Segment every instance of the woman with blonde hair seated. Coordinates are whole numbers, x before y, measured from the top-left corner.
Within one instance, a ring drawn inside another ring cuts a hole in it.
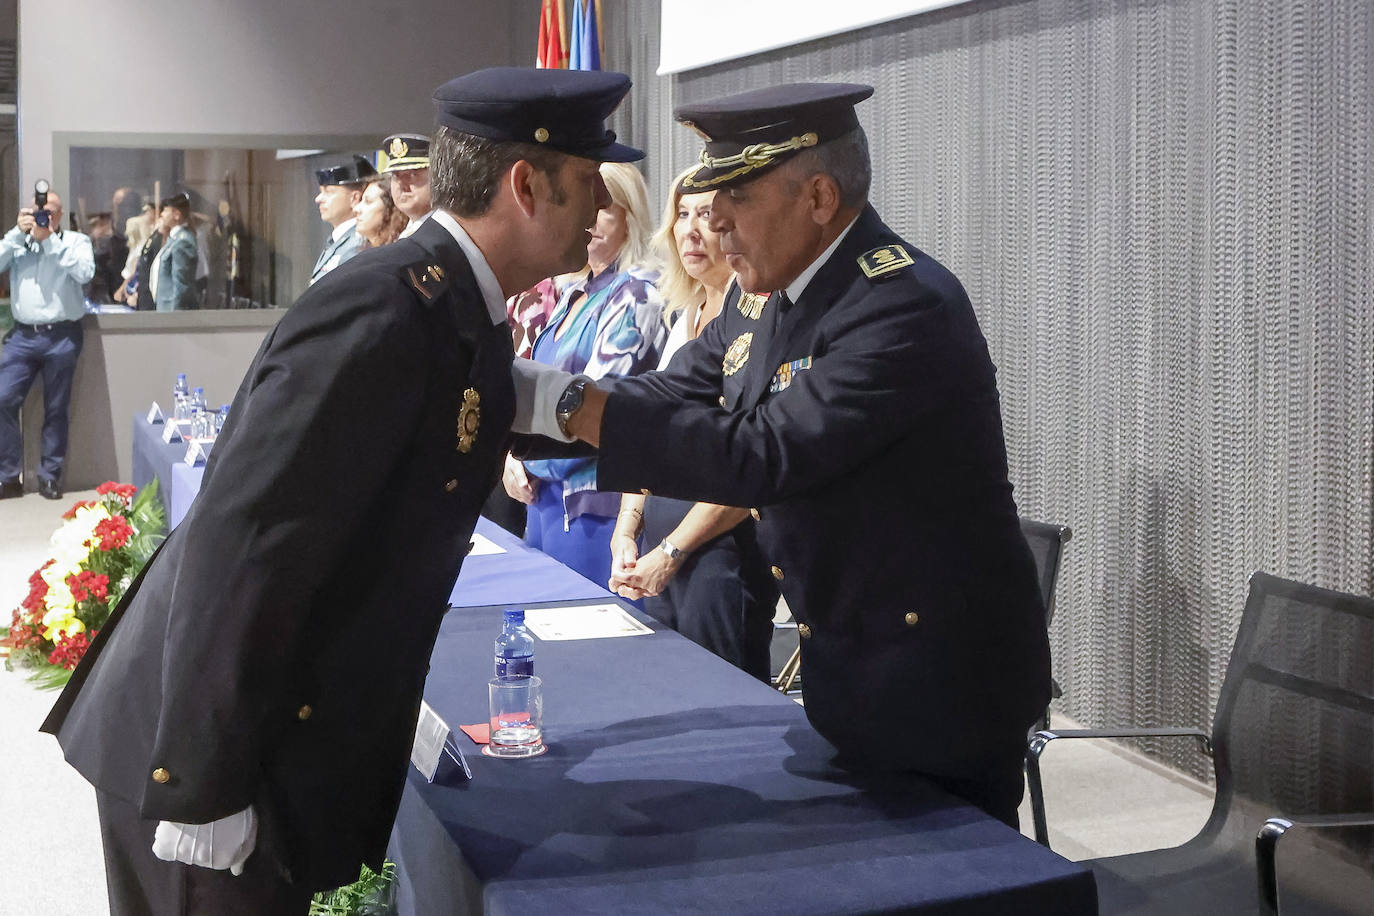
[[[624,494],[611,541],[612,569],[610,588],[625,598],[643,599],[645,610],[657,619],[763,681],[769,681],[772,620],[778,596],[776,584],[759,554],[752,520],[744,509],[637,494]],[[677,176],[660,230],[655,237],[665,263],[660,286],[673,327],[659,369],[667,368],[675,353],[695,338],[721,310],[732,273],[721,250],[719,235],[710,229],[710,208],[716,191],[683,194],[681,181],[698,169],[695,165]]]
[[[662,300],[656,286],[659,274],[651,243],[651,217],[644,180],[638,170],[628,163],[603,163],[599,169],[613,203],[600,211],[587,243],[588,269],[561,288],[557,306],[533,344],[532,359],[591,379],[632,376],[656,367],[668,332],[662,318]],[[620,495],[596,490],[596,458],[550,459],[521,462],[508,458],[503,480],[507,494],[528,506],[525,541],[599,584],[608,581],[610,574],[609,544]]]

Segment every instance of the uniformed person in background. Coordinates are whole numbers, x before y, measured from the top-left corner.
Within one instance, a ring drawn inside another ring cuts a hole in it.
[[[158,312],[196,309],[200,307],[201,293],[196,281],[199,258],[199,247],[196,233],[192,227],[191,202],[188,193],[183,191],[163,200],[158,225],[164,240],[150,265],[149,286]]]
[[[378,166],[381,173],[389,176],[391,196],[398,209],[407,216],[409,222],[400,236],[404,239],[415,232],[431,212],[432,206],[430,186],[429,159],[430,137],[412,133],[399,133],[388,136],[384,141],[382,152],[386,157],[385,166]]]
[[[599,487],[753,508],[762,553],[799,624],[806,715],[852,768],[916,772],[1010,824],[1016,824],[1027,731],[1049,699],[1049,647],[1033,561],[1020,531],[1008,473],[994,368],[967,295],[951,272],[886,227],[867,199],[871,175],[867,143],[852,106],[872,95],[871,86],[799,83],[680,108],[676,116],[707,137],[703,165],[683,183],[686,190],[716,190],[710,224],[739,279],[716,320],[663,371],[599,387],[577,379],[558,400],[558,417],[569,433],[600,446]]]
[[[376,170],[365,158],[355,155],[350,163],[318,170],[316,174],[320,189],[315,199],[322,219],[332,227],[331,235],[313,268],[309,283],[314,284],[323,276],[358,253],[363,248],[363,240],[355,230],[356,218],[353,208],[360,201],[368,181],[376,175]]]
[[[617,144],[603,123],[629,89],[629,78],[617,73],[503,68],[460,77],[435,90],[434,214],[412,238],[360,253],[311,287],[268,334],[240,387],[191,510],[139,575],[80,664],[42,728],[57,735],[68,761],[96,786],[112,913],[305,914],[312,892],[354,881],[363,862],[379,870],[403,787],[429,656],[483,501],[498,479],[517,407],[505,299],[546,276],[575,270],[585,262],[587,233],[610,200],[598,163],[640,159],[642,152]]]

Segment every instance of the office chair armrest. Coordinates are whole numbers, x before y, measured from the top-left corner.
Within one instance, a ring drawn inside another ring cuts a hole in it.
[[[1358,826],[1374,826],[1374,812],[1296,817],[1269,817],[1257,833],[1255,843],[1257,874],[1259,886],[1261,916],[1279,916],[1278,888],[1276,868],[1276,856],[1278,841],[1292,828],[1318,829]]]
[[[1200,751],[1210,757],[1213,752],[1209,734],[1197,728],[1107,728],[1099,729],[1043,730],[1036,733],[1029,739],[1026,761],[1026,773],[1032,813],[1035,840],[1050,849],[1039,762],[1039,757],[1050,742],[1060,738],[1134,738],[1157,737],[1186,737],[1197,740]]]

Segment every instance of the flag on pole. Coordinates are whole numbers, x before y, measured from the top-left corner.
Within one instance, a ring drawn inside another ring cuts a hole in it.
[[[573,0],[573,17],[568,68],[582,70],[601,70],[601,61],[599,42],[599,25],[595,0]]]
[[[550,69],[565,68],[567,61],[567,57],[564,48],[561,5],[563,0],[542,0],[537,49],[536,67]]]

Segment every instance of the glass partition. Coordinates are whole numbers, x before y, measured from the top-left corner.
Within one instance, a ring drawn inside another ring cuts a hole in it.
[[[331,232],[313,199],[319,191],[315,170],[349,162],[355,153],[376,161],[366,138],[254,138],[240,146],[174,144],[121,136],[114,138],[72,138],[58,142],[54,162],[67,164],[68,174],[54,176],[53,189],[62,196],[69,227],[90,234],[96,254],[97,275],[87,289],[89,303],[103,311],[121,311],[120,301],[127,302],[128,274],[136,272],[139,252],[154,226],[161,201],[185,190],[191,201],[191,225],[196,234],[199,253],[196,275],[197,303],[201,309],[286,308],[308,285],[312,269]],[[146,301],[136,309],[152,308]]]

